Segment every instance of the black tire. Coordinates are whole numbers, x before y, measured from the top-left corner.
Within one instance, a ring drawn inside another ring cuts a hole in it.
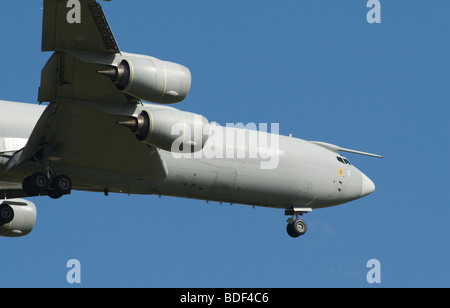
[[[29,183],[31,191],[37,192],[41,192],[47,190],[49,186],[49,180],[47,176],[43,173],[39,172],[34,174],[29,178]]]
[[[14,211],[10,205],[4,203],[0,205],[0,226],[10,223],[14,218]]]
[[[66,195],[71,193],[72,187],[72,182],[70,178],[64,175],[60,175],[56,177],[55,177],[52,182],[52,190],[56,193],[61,195]]]
[[[61,194],[57,192],[52,190],[48,190],[47,193],[50,198],[54,199],[58,199],[62,197],[62,194]]]
[[[305,234],[307,230],[307,226],[306,222],[301,219],[295,219],[291,224],[291,232],[296,235],[296,237],[300,236]]]
[[[31,197],[32,196],[37,196],[39,195],[39,191],[33,188],[31,182],[31,176],[26,178],[25,178],[23,182],[22,183],[22,187],[25,194]]]
[[[286,230],[289,236],[291,236],[292,238],[296,238],[300,235],[295,234],[293,228],[292,223],[293,225],[292,221],[290,224],[289,222],[286,228]]]

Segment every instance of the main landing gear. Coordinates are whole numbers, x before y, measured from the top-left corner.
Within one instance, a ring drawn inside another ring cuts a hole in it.
[[[38,172],[24,179],[22,186],[25,193],[30,196],[36,196],[45,194],[54,199],[58,199],[64,195],[70,194],[72,189],[72,183],[71,179],[67,176],[63,175],[53,176],[49,171],[47,175],[41,172]]]
[[[305,221],[301,219],[299,219],[299,215],[303,215],[303,214],[311,211],[313,209],[309,208],[294,208],[292,209],[286,209],[285,211],[285,215],[292,215],[292,217],[287,220],[288,224],[286,228],[288,235],[294,238],[296,238],[300,236],[305,234],[307,230],[307,225]]]

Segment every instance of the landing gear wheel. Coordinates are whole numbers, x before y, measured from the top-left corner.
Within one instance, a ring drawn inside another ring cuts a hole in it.
[[[64,175],[59,175],[53,179],[52,184],[51,186],[53,191],[56,193],[52,196],[54,196],[61,195],[59,196],[70,194],[72,189],[72,182],[69,177],[68,177]],[[53,198],[51,195],[49,196]]]
[[[294,234],[292,230],[292,224],[290,223],[286,226],[286,230],[288,234],[288,235],[294,238],[298,237],[298,235]]]
[[[52,190],[48,190],[47,193],[50,198],[54,199],[58,199],[62,197],[63,195]]]
[[[39,172],[34,174],[30,177],[30,182],[33,187],[34,188],[40,192],[46,190],[49,186],[49,180],[47,176],[43,173]]]
[[[72,181],[68,176],[62,175],[57,176],[50,180],[44,173],[38,172],[24,179],[22,186],[25,193],[29,196],[38,196],[42,194],[47,194],[50,198],[54,199],[58,199],[65,195],[70,194],[72,189]]]
[[[291,237],[295,238],[305,234],[307,230],[307,226],[306,222],[301,219],[295,219],[294,221],[290,222],[287,226],[287,232]]]
[[[26,178],[25,178],[23,182],[22,183],[22,187],[24,192],[29,196],[37,196],[39,195],[39,191],[33,188],[31,182],[31,176]]]
[[[49,185],[49,179],[44,173],[38,172],[29,177],[28,177],[23,181],[22,186],[25,193],[31,196],[36,196],[40,194],[42,192],[48,189]]]
[[[6,204],[1,204],[0,207],[0,226],[10,223],[14,218],[14,211],[10,205]]]

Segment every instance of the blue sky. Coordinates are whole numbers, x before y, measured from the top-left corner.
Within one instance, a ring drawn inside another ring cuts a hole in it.
[[[450,1],[381,1],[382,24],[368,24],[366,1],[235,1],[159,1],[115,0],[111,2],[101,2],[121,50],[153,56],[189,66],[193,80],[190,95],[177,108],[200,113],[219,123],[280,123],[280,132],[304,139],[330,142],[344,147],[382,154],[385,158],[377,159],[348,154],[348,158],[375,182],[376,190],[372,195],[345,205],[314,211],[304,216],[309,230],[304,237],[293,240],[285,232],[286,218],[281,210],[215,203],[167,197],[112,195],[78,192],[57,201],[44,197],[33,200],[38,208],[38,219],[34,230],[28,237],[17,239],[0,238],[0,287],[75,287],[66,282],[67,260],[78,259],[81,265],[82,287],[450,287],[449,247],[448,243],[450,208],[448,193],[449,153],[450,42],[448,37]],[[36,103],[41,70],[50,54],[40,52],[42,12],[42,1],[7,1],[0,6],[0,99]],[[368,285],[366,262],[377,258],[381,265],[381,285]]]

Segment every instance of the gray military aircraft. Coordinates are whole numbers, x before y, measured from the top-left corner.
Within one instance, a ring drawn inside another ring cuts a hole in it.
[[[200,115],[182,111],[167,105],[183,101],[189,93],[191,82],[191,72],[184,66],[147,56],[122,52],[118,46],[100,5],[94,0],[70,1],[44,0],[42,51],[53,51],[52,55],[42,70],[38,99],[41,105],[0,101],[0,236],[17,237],[29,234],[33,229],[36,219],[36,208],[33,202],[17,198],[43,196],[57,199],[76,190],[108,193],[153,194],[284,209],[288,219],[287,231],[290,236],[297,237],[306,233],[307,225],[299,216],[314,209],[334,206],[360,198],[373,192],[375,187],[372,181],[338,153],[347,152],[377,157],[381,156],[339,147],[328,143],[307,141],[252,127],[222,127]],[[81,15],[81,20],[71,19],[76,12]]]

